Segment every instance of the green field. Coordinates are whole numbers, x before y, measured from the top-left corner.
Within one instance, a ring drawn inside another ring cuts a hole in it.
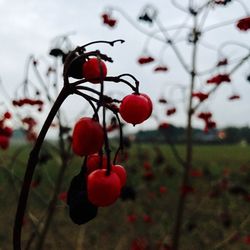
[[[136,200],[119,200],[112,206],[104,208],[99,208],[98,215],[95,219],[84,225],[80,226],[73,224],[68,215],[68,209],[65,203],[59,199],[53,219],[43,249],[78,250],[82,249],[105,250],[130,250],[168,249],[163,245],[169,242],[175,215],[180,186],[180,177],[183,170],[176,160],[168,145],[138,144],[127,150],[128,158],[120,162],[127,170],[128,175],[127,184],[136,190]],[[193,171],[190,178],[193,191],[188,196],[181,241],[181,249],[186,250],[215,249],[249,249],[250,247],[247,236],[250,235],[250,200],[248,195],[250,179],[250,146],[233,145],[205,146],[195,145],[193,153]],[[12,249],[11,241],[13,224],[18,194],[30,148],[29,146],[20,145],[0,153],[0,217],[1,221],[0,238],[0,250]],[[40,179],[40,185],[32,188],[23,228],[23,244],[25,250],[28,240],[32,242],[29,249],[35,249],[36,244],[47,209],[59,170],[60,160],[55,151],[54,147],[48,145],[44,148],[51,156],[47,163],[38,165],[34,180]],[[80,158],[74,158],[70,162],[66,170],[61,192],[67,191],[72,177],[78,173],[81,165]],[[185,153],[184,145],[178,145],[177,149],[182,157]],[[239,187],[248,193],[239,192]],[[31,238],[32,233],[35,237]]]

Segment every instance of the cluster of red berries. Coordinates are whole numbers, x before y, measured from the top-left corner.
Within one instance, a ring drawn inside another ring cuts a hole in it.
[[[103,207],[111,205],[120,197],[121,191],[125,184],[127,175],[124,167],[115,163],[111,164],[110,156],[106,149],[108,138],[106,133],[111,130],[117,127],[117,123],[112,120],[110,128],[101,124],[98,117],[97,112],[91,117],[82,117],[75,123],[72,135],[72,150],[77,155],[85,158],[85,162],[82,168],[83,174],[73,178],[69,192],[68,198],[68,203],[70,207],[70,213],[71,217],[75,223],[80,224],[85,223],[96,216],[98,207]],[[151,100],[146,94],[139,93],[137,88],[135,92],[124,97],[120,102],[120,106],[112,109],[110,105],[114,105],[111,98],[110,101],[106,95],[101,104],[112,110],[116,115],[120,114],[123,120],[134,125],[139,124],[143,122],[150,117],[153,107]],[[83,61],[81,68],[81,73],[78,72],[78,76],[84,78],[88,81],[94,84],[103,83],[107,74],[107,68],[104,62],[100,58],[92,57]],[[79,208],[83,208],[89,211],[89,216],[80,215]],[[80,195],[83,198],[81,203],[75,201],[75,197]],[[105,146],[106,154],[101,154],[104,144]],[[69,73],[74,76],[73,67]],[[79,195],[74,195],[77,191]]]
[[[201,92],[193,92],[192,95],[192,97],[194,97],[198,98],[200,102],[201,102],[208,98],[209,94],[208,94]]]
[[[154,69],[155,72],[164,72],[168,71],[168,67],[161,65],[160,66],[156,66]]]
[[[155,61],[155,59],[151,56],[142,56],[138,58],[137,62],[142,65],[151,63]],[[155,72],[164,72],[168,71],[168,67],[164,65],[160,64],[162,65],[154,66],[156,67],[152,70]]]
[[[215,0],[214,3],[220,5],[224,5],[224,6],[231,2],[233,0]]]
[[[32,117],[28,116],[29,117],[25,117],[22,119],[22,123],[26,126],[25,133],[26,131],[26,139],[31,142],[36,140],[37,138],[37,134],[35,130],[35,127],[37,124],[36,120]]]
[[[205,122],[204,132],[206,132],[206,133],[211,129],[217,128],[216,127],[216,122],[211,119],[212,117],[212,113],[210,112],[203,112],[199,113],[197,117],[201,119]]]
[[[234,94],[230,96],[227,98],[230,100],[236,100],[240,99],[240,96],[236,94]]]
[[[230,76],[227,74],[219,74],[215,76],[214,76],[207,80],[207,83],[210,84],[214,84],[219,85],[223,82],[231,82]]]
[[[218,67],[228,65],[228,59],[226,58],[219,60],[216,66]]]
[[[176,114],[176,108],[174,107],[167,109],[166,114],[168,116],[170,116],[174,114],[175,112]]]
[[[10,139],[12,135],[13,131],[12,128],[6,125],[6,120],[7,120],[11,119],[11,115],[12,116],[10,112],[5,112],[3,116],[0,120],[0,148],[4,150],[6,150],[9,146]]]
[[[153,57],[149,56],[143,56],[145,57],[141,57],[138,59],[138,63],[141,64],[147,64],[153,62],[155,59]]]
[[[116,25],[117,21],[116,19],[112,18],[110,14],[104,13],[105,14],[101,14],[103,15],[101,16],[103,20],[103,24],[104,24],[112,28]]]
[[[242,31],[246,31],[250,29],[250,16],[246,17],[242,19],[239,20],[236,25],[238,29]]]
[[[22,98],[24,99],[13,100],[12,103],[15,107],[16,106],[20,107],[26,105],[34,106],[38,106],[38,111],[42,111],[43,105],[44,104],[42,100],[38,99]]]
[[[107,174],[107,170],[108,166],[107,157],[96,154],[101,151],[104,143],[104,132],[103,128],[97,120],[87,117],[82,118],[75,124],[72,137],[72,148],[75,154],[82,156],[87,156],[87,162],[86,164],[88,177],[87,178],[87,182],[88,198],[91,203],[97,206],[107,206],[112,204],[120,197],[121,188],[125,185],[126,181],[126,171],[122,166],[118,165],[111,165],[111,170],[109,174]],[[146,117],[140,117],[136,119],[131,112],[124,118],[131,121],[131,123],[136,124],[141,121]],[[148,102],[148,99],[144,100],[144,98],[142,102]],[[128,100],[128,104],[125,103],[125,105],[131,105]],[[123,106],[122,110],[125,108]],[[126,112],[126,106],[125,109]]]

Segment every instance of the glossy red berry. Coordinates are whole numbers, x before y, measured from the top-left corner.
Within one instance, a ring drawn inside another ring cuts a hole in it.
[[[107,167],[107,158],[104,154],[102,157],[96,153],[96,154],[89,155],[87,159],[87,174],[89,174],[98,169],[101,167],[101,168],[106,169]],[[102,163],[101,161],[102,159]]]
[[[99,83],[106,77],[107,73],[107,69],[106,65],[101,59],[95,58],[91,58],[83,64],[83,75],[85,78],[87,80],[92,83]]]
[[[140,124],[141,123],[149,118],[152,112],[152,102],[149,97],[145,94],[131,94],[124,97],[120,106],[119,111],[122,117],[126,122],[131,123],[134,125],[136,124]]]
[[[79,120],[75,125],[73,132],[72,139],[72,148],[74,153],[80,156],[85,156],[96,153],[97,152],[101,149],[104,141],[104,134],[103,129],[99,122],[93,119],[88,117],[84,117]]]
[[[111,168],[113,172],[115,172],[118,176],[120,178],[121,186],[122,188],[126,183],[127,175],[126,171],[124,167],[120,165],[112,165],[112,168]]]
[[[92,172],[89,176],[88,174],[87,184],[88,200],[93,204],[101,207],[108,206],[112,204],[119,198],[121,189],[121,184],[120,179],[116,173],[111,171],[110,175],[107,175],[107,171],[104,169],[99,169]]]

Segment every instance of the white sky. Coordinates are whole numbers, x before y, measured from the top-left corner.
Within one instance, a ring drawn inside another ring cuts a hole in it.
[[[12,95],[13,91],[23,79],[25,61],[29,54],[47,57],[51,41],[55,36],[70,32],[76,32],[70,38],[75,45],[80,45],[95,40],[111,40],[121,38],[127,42],[111,49],[106,46],[91,47],[95,49],[101,48],[114,59],[114,64],[108,64],[109,75],[121,74],[126,72],[134,74],[141,82],[141,91],[150,95],[155,101],[162,93],[168,100],[173,101],[180,98],[180,93],[172,87],[175,82],[187,87],[189,83],[189,76],[184,72],[170,48],[167,49],[162,58],[163,62],[170,68],[169,72],[155,74],[151,72],[155,64],[141,66],[137,64],[137,58],[141,55],[146,36],[137,31],[120,13],[115,11],[113,15],[118,21],[117,28],[111,29],[102,25],[100,16],[107,5],[122,8],[135,22],[141,9],[149,1],[141,0],[136,1],[128,0],[124,1],[120,0],[113,1],[109,0],[76,0],[72,1],[60,0],[0,0],[0,76],[9,94]],[[221,86],[219,90],[204,106],[203,110],[208,109],[213,112],[213,116],[219,127],[232,126],[250,126],[250,83],[245,80],[250,71],[250,62],[244,64],[240,71],[232,76],[232,84]],[[219,46],[223,41],[232,40],[243,42],[248,45],[250,44],[250,32],[241,32],[236,29],[234,23],[214,31],[208,32],[203,41],[214,46]],[[210,12],[205,27],[226,20],[231,20],[238,17],[245,17],[246,15],[241,5],[234,1],[226,7],[218,7]],[[164,26],[170,26],[182,23],[186,16],[183,12],[177,10],[166,0],[153,1],[159,10],[160,19]],[[177,104],[178,113],[170,118],[163,115],[165,110],[156,103],[154,111],[162,115],[162,120],[170,122],[184,127],[186,122],[184,104]],[[201,70],[209,68],[217,62],[217,55],[212,51],[200,46],[198,53],[198,66]],[[81,100],[74,98],[69,98],[64,107],[66,116],[72,121],[80,112]],[[223,51],[230,54],[230,59],[238,58],[248,52],[237,47],[228,47]],[[153,40],[149,44],[149,52],[158,59],[161,52],[162,44]],[[188,63],[190,60],[191,47],[185,40],[177,44]],[[226,98],[232,94],[232,85],[235,92],[242,97],[239,101],[229,102]],[[129,93],[129,89],[114,85],[107,87],[110,91]],[[142,124],[141,128],[153,127],[157,124],[151,119],[146,123]],[[136,22],[143,28],[150,31],[150,25]],[[195,118],[194,122],[195,126],[202,127],[202,123]],[[205,82],[209,76],[200,79],[197,87]],[[240,0],[244,2],[250,10],[250,0]],[[7,100],[0,94],[0,102]],[[185,32],[178,38],[185,38]],[[181,4],[188,1],[178,0]],[[186,24],[192,24],[188,20]]]

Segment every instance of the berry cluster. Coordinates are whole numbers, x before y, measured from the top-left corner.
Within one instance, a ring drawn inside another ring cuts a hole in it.
[[[219,74],[215,76],[214,76],[207,80],[207,83],[210,84],[214,84],[219,85],[223,82],[231,82],[230,76],[227,74]]]
[[[153,57],[149,56],[146,56],[138,58],[138,63],[141,64],[147,64],[153,62],[155,59]]]
[[[202,92],[193,92],[192,95],[192,97],[194,97],[198,98],[200,102],[201,102],[208,98],[209,94],[206,94]]]
[[[4,150],[6,150],[9,146],[10,139],[12,135],[13,132],[12,128],[6,125],[6,120],[12,119],[10,118],[12,117],[11,113],[7,111],[8,112],[5,112],[3,116],[0,120],[0,148]]]
[[[25,125],[26,139],[31,142],[36,140],[37,138],[37,134],[35,130],[35,128],[37,124],[37,122],[33,117],[27,116],[22,119],[22,123]]]
[[[239,30],[244,31],[248,31],[250,28],[250,16],[244,18],[239,20],[236,25]]]
[[[112,28],[116,25],[117,20],[116,20],[109,15],[111,14],[105,13],[102,15],[103,23],[104,24]]]
[[[170,116],[174,114],[175,112],[176,114],[176,108],[174,107],[167,109],[166,114],[168,116]]]
[[[38,99],[22,98],[24,99],[13,100],[12,103],[14,106],[21,107],[25,105],[36,106],[38,106],[38,111],[42,111],[43,105],[44,104],[42,100]]]
[[[138,82],[132,75],[128,74],[121,75],[117,77],[107,77],[108,70],[105,61],[113,62],[111,58],[97,51],[87,53],[82,47],[81,50],[70,52],[65,60],[64,71],[64,75],[74,78],[82,79],[73,86],[77,89],[76,93],[85,98],[92,106],[94,113],[92,117],[82,117],[74,125],[72,136],[72,150],[77,156],[84,157],[83,164],[80,173],[73,178],[68,191],[67,200],[69,207],[70,216],[73,222],[77,224],[82,224],[94,218],[97,214],[98,207],[103,207],[111,205],[120,197],[122,189],[126,182],[127,175],[124,167],[116,163],[119,151],[123,148],[122,126],[119,116],[126,122],[134,125],[142,123],[150,117],[153,107],[152,102],[148,95],[140,93],[138,89]],[[133,92],[125,97],[121,100],[117,100],[104,94],[104,81],[123,82],[132,88]],[[115,155],[113,162],[111,164],[109,142],[107,133],[118,127],[120,131],[120,145]],[[100,92],[91,88],[78,85],[83,82],[88,82],[100,85]],[[106,123],[106,110],[111,111],[114,115],[109,126]],[[87,90],[98,96],[97,98],[84,94],[80,90]],[[135,82],[135,86],[126,80],[121,78],[124,76],[132,78]],[[99,116],[99,109],[103,109],[102,118],[102,122]]]
[[[203,120],[205,123],[204,132],[208,132],[211,129],[216,128],[216,122],[212,120],[212,113],[210,112],[200,112],[197,116],[198,118]]]

